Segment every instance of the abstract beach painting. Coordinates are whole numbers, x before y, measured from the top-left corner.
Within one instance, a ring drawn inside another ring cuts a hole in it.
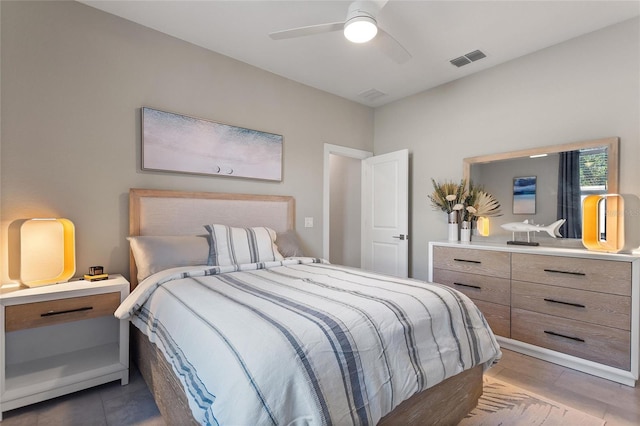
[[[233,126],[149,108],[142,107],[142,170],[166,171],[219,176],[250,178],[278,181],[282,181],[282,164],[283,136],[275,134]]]

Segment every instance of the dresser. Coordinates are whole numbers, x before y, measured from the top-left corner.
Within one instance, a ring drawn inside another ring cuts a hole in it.
[[[509,246],[505,244],[485,243],[429,242],[429,280],[453,287],[470,297],[483,313],[502,347],[632,386],[638,378],[640,327],[638,296],[640,257],[634,255],[601,253],[578,249]]]

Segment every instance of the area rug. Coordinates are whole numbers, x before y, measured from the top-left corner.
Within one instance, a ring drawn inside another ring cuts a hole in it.
[[[461,422],[458,426],[481,426],[535,425],[554,426],[558,425],[601,426],[605,424],[604,420],[519,388],[491,377],[484,376],[483,393],[476,408]]]

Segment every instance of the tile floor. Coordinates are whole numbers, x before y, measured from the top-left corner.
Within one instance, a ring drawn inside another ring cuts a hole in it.
[[[133,425],[148,426],[164,426],[165,424],[149,390],[138,370],[134,368],[130,373],[130,383],[126,386],[121,386],[119,381],[106,384],[90,389],[10,411],[4,413],[0,426],[129,426]]]
[[[503,359],[486,373],[496,378],[606,420],[608,426],[627,426],[640,424],[640,387],[633,388],[503,349]],[[129,386],[121,386],[119,382],[115,382],[84,391],[7,412],[0,426],[134,426],[161,426],[165,424],[144,381],[138,371],[132,369]]]

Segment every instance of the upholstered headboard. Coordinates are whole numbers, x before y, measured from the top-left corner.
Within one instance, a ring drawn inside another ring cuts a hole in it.
[[[204,225],[215,223],[238,227],[267,226],[278,232],[294,229],[295,221],[295,199],[290,196],[282,196],[178,191],[166,190],[140,189],[131,188],[129,194],[129,232],[130,236],[149,235],[206,235]],[[137,270],[133,256],[130,254],[130,278],[133,289],[137,284]]]

